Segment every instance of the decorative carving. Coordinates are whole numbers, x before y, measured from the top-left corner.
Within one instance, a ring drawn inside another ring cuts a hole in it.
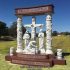
[[[23,51],[22,46],[22,18],[20,17],[18,17],[17,22],[17,48],[16,52],[19,53],[21,53]]]
[[[47,50],[46,48],[46,54],[53,54],[52,49],[52,45],[51,47],[52,43],[52,34],[51,36],[52,30],[52,19],[51,14],[47,14],[46,21],[46,29],[47,27],[46,33],[47,37],[46,35],[46,42],[47,40],[46,44],[47,48],[46,46]]]
[[[61,60],[62,58],[62,49],[57,49],[57,59]]]

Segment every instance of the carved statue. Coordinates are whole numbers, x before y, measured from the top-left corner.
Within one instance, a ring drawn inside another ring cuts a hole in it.
[[[38,35],[39,39],[39,49],[42,54],[46,53],[45,52],[44,43],[44,32],[43,34],[42,29],[40,29],[40,31]]]
[[[26,31],[23,37],[23,38],[25,41],[25,50],[27,48],[30,41],[30,36],[28,31]]]
[[[23,50],[23,53],[28,54],[35,54],[36,52],[36,47],[37,49],[36,42],[37,41],[30,41],[27,48]]]

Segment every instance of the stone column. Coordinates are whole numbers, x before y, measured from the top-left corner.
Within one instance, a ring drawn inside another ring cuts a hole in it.
[[[46,21],[46,54],[53,54],[52,49],[52,15],[51,14],[47,14]]]
[[[22,16],[19,15],[17,21],[17,48],[16,52],[18,53],[22,53],[23,52],[22,45]]]
[[[34,15],[32,18],[32,24],[31,28],[32,26],[31,38],[32,40],[36,40],[36,29],[35,25],[36,23],[36,19]]]

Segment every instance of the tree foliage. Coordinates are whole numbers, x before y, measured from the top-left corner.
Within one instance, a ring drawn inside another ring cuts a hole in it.
[[[17,37],[17,22],[13,22],[9,29],[9,35],[13,37]],[[22,30],[23,34],[24,34],[26,30],[25,27],[22,27]]]
[[[8,34],[8,27],[5,25],[7,24],[1,21],[0,22],[0,37],[3,36],[9,35]]]
[[[64,35],[70,35],[70,32],[62,32],[59,34]]]
[[[58,34],[58,32],[57,31],[53,31],[52,34],[52,36],[57,36]]]

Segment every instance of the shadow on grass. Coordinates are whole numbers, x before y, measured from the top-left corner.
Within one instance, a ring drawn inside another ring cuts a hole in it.
[[[70,54],[70,53],[63,53],[63,56],[69,56]]]
[[[0,41],[13,41],[15,40],[9,39],[0,39]]]
[[[64,58],[65,56],[69,56],[70,54],[70,53],[67,52],[65,53],[66,52],[62,53],[62,57]],[[57,56],[57,53],[55,53],[55,56]]]
[[[6,37],[0,38],[0,41],[14,41],[15,38],[11,37],[7,36],[9,37]]]

